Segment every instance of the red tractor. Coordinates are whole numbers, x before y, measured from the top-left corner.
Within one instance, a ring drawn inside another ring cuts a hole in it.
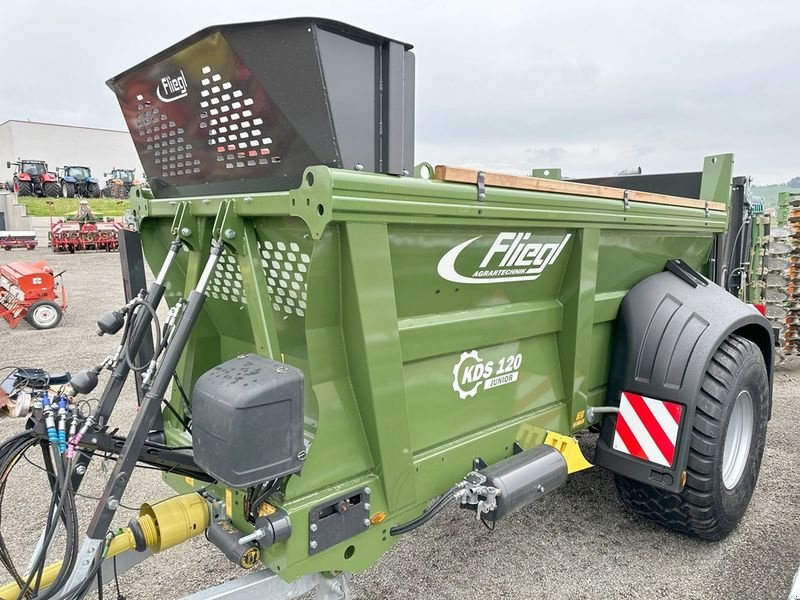
[[[47,163],[39,160],[19,159],[15,163],[7,161],[7,169],[13,165],[17,167],[13,177],[13,191],[19,196],[39,196],[58,197],[60,190],[57,174],[49,171]]]
[[[58,325],[67,306],[66,293],[63,282],[59,282],[61,274],[55,275],[45,260],[32,263],[19,261],[0,265],[0,317],[4,318],[12,328],[16,327],[20,320],[24,319],[36,329],[50,329]]]

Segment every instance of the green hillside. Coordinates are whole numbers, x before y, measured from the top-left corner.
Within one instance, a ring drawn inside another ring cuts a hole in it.
[[[757,186],[751,186],[752,194],[755,196],[762,196],[765,200],[765,206],[770,207],[777,206],[777,199],[780,192],[786,191],[800,194],[800,188],[796,187],[790,187],[786,185],[781,184],[777,185]]]

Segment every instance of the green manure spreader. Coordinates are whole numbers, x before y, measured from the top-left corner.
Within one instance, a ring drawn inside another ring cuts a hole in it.
[[[120,565],[202,534],[243,568],[263,562],[268,568],[196,597],[292,597],[316,586],[326,598],[348,598],[346,574],[368,568],[396,542],[453,504],[490,526],[562,485],[572,473],[595,465],[613,471],[623,504],[666,528],[710,540],[722,539],[742,521],[757,480],[771,406],[773,335],[767,319],[725,289],[727,275],[742,268],[731,248],[746,238],[729,229],[733,155],[708,156],[700,172],[563,181],[555,168],[528,177],[414,162],[414,60],[410,45],[332,21],[308,18],[211,27],[110,79],[156,198],[147,200],[136,187],[130,197],[139,233],[126,232],[121,242],[131,301],[97,321],[103,333],[122,331],[122,350],[98,366],[73,376],[68,399],[91,391],[103,370],[111,371],[94,414],[78,417],[78,428],[59,457],[72,486],[53,484],[59,499],[74,493],[97,451],[118,458],[89,526],[75,540],[76,560],[48,567],[42,590],[81,591],[114,555]],[[108,534],[133,470],[140,463],[160,468],[179,496],[148,506],[124,529]],[[136,380],[142,406],[128,435],[113,434],[112,410],[136,354],[143,375]],[[584,457],[574,435],[590,428],[599,432],[595,455]],[[147,342],[155,308],[163,300],[170,309],[153,344]],[[139,241],[157,279],[145,290],[138,256]],[[32,435],[47,442],[46,410],[35,412]]]

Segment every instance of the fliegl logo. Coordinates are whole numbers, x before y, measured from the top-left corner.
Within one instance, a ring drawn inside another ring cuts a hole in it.
[[[521,352],[502,356],[498,361],[484,360],[476,350],[461,353],[459,361],[453,366],[453,389],[462,400],[475,396],[481,389],[485,390],[516,382],[519,377],[519,372],[523,359]]]
[[[157,98],[164,102],[172,102],[188,95],[188,85],[184,74],[181,69],[178,75],[169,75],[162,77],[159,84],[156,89]]]
[[[548,266],[553,265],[572,236],[567,234],[557,242],[542,242],[531,238],[532,234],[528,232],[501,232],[494,239],[490,247],[477,267],[469,270],[469,274],[457,272],[456,262],[462,252],[484,236],[474,237],[452,248],[439,261],[437,271],[442,278],[456,283],[477,284],[499,283],[536,280]]]

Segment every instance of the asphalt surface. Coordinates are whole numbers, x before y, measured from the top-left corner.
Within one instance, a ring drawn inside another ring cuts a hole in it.
[[[616,497],[611,475],[597,468],[573,475],[564,487],[503,521],[491,532],[457,509],[446,511],[426,526],[403,539],[373,567],[352,577],[352,591],[360,599],[456,598],[605,599],[785,599],[795,571],[800,564],[800,488],[796,466],[800,458],[800,360],[795,358],[776,368],[774,406],[760,478],[749,509],[739,528],[721,543],[702,542],[667,532],[623,510]],[[115,338],[97,338],[93,321],[102,310],[123,304],[117,254],[54,255],[42,247],[34,252],[16,251],[0,255],[1,261],[46,258],[56,271],[63,270],[70,305],[64,322],[52,331],[35,331],[24,321],[13,331],[0,320],[0,365],[40,366],[53,372],[63,370],[76,371],[99,362],[116,348]],[[128,600],[170,600],[244,574],[201,537],[154,557],[120,577],[121,591]],[[42,525],[49,494],[42,471],[22,461],[12,475],[3,504],[0,526],[16,562],[25,563]],[[130,507],[174,494],[154,471],[137,471],[122,502]],[[135,397],[132,389],[125,389],[114,422],[126,431],[134,416]],[[98,496],[111,465],[94,464],[81,492]],[[4,439],[22,428],[23,420],[0,418],[0,438]],[[82,497],[78,502],[85,522],[95,503]],[[123,526],[136,512],[121,508],[116,522]],[[593,437],[587,434],[581,441],[590,457]],[[106,586],[106,598],[116,598],[112,583]],[[41,464],[41,457],[31,454],[32,461]]]

